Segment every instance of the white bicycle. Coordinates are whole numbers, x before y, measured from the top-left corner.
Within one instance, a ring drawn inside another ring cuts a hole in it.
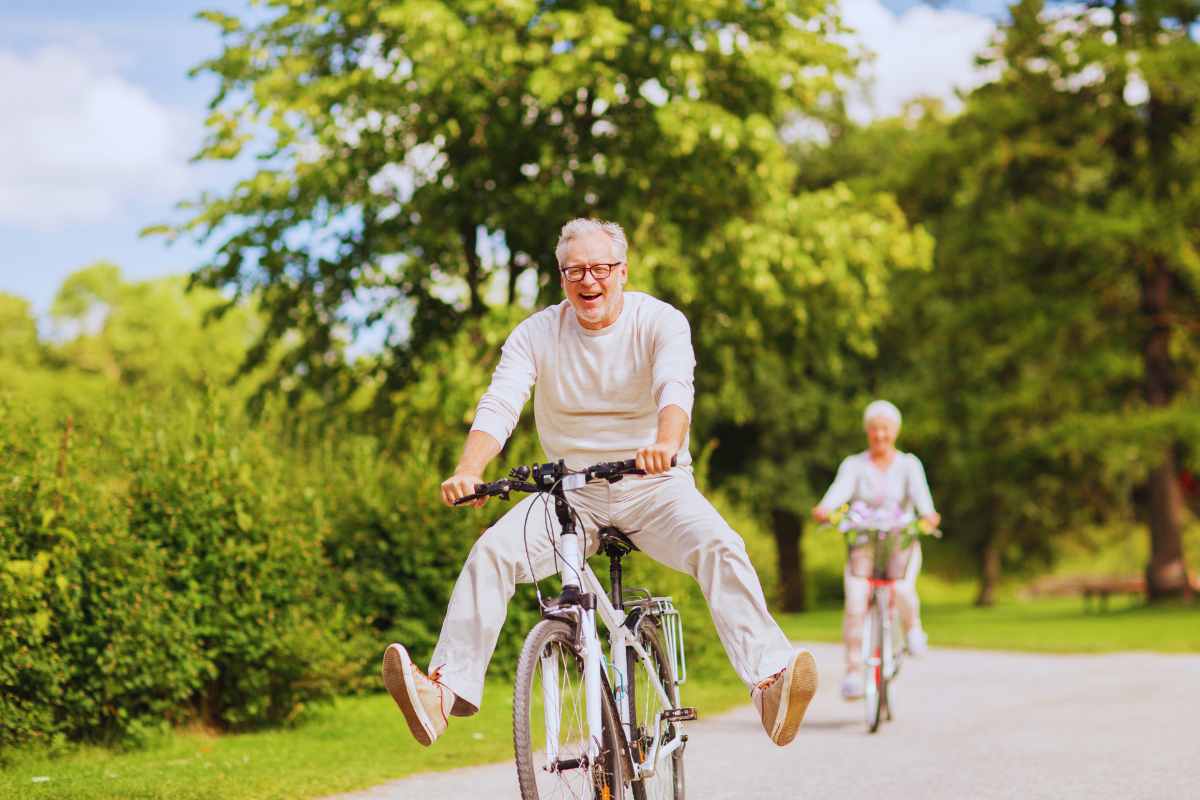
[[[475,486],[475,494],[458,500],[460,504],[491,495],[507,499],[511,492],[541,493],[551,500],[561,529],[554,550],[561,566],[562,595],[545,601],[538,592],[543,619],[528,633],[518,662],[513,707],[513,732],[518,779],[523,800],[550,800],[554,798],[625,799],[630,791],[635,800],[684,800],[683,757],[687,739],[681,723],[697,718],[695,709],[681,706],[679,686],[687,679],[682,623],[671,599],[640,590],[626,594],[622,585],[621,559],[637,548],[625,534],[614,528],[600,528],[599,552],[609,558],[610,596],[585,560],[580,538],[583,532],[568,501],[569,494],[594,480],[620,481],[626,475],[643,474],[632,460],[597,464],[580,471],[569,471],[562,462],[514,468],[507,479]],[[607,632],[608,655],[601,644],[596,618]]]

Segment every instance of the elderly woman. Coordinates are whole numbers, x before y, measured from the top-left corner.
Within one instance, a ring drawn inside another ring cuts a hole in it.
[[[940,516],[935,510],[922,464],[916,456],[898,451],[894,445],[902,422],[897,407],[884,399],[868,404],[863,417],[868,446],[866,451],[848,456],[842,461],[834,482],[811,514],[818,522],[828,522],[834,510],[849,503],[866,516],[890,519],[897,527],[909,524],[914,518],[913,507],[932,528],[939,524]],[[842,685],[842,694],[847,700],[860,697],[863,692],[861,644],[863,627],[869,596],[869,583],[862,567],[851,569],[860,560],[852,550],[844,573],[845,603],[843,633],[845,645],[846,675]],[[914,543],[903,577],[894,586],[910,654],[920,656],[927,650],[927,637],[921,626],[915,580],[921,564],[920,545]]]

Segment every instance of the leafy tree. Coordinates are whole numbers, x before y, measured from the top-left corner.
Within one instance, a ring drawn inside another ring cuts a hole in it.
[[[575,3],[381,2],[373,0],[268,1],[266,19],[253,26],[228,15],[205,13],[224,32],[224,50],[201,68],[219,78],[203,159],[222,159],[256,151],[264,166],[224,195],[199,198],[193,218],[172,232],[220,239],[214,259],[195,274],[200,283],[234,290],[235,299],[258,291],[268,324],[248,363],[258,363],[277,342],[290,343],[277,377],[301,376],[300,385],[347,392],[339,346],[372,324],[386,329],[386,350],[373,367],[382,386],[392,390],[412,379],[416,356],[427,346],[494,304],[518,303],[522,279],[532,282],[541,303],[557,298],[558,284],[552,249],[556,226],[569,217],[592,213],[624,222],[642,258],[657,246],[656,263],[676,267],[689,261],[676,224],[708,227],[751,214],[785,158],[775,131],[796,108],[823,114],[818,99],[849,66],[845,51],[825,38],[837,25],[818,2]]]
[[[912,230],[891,196],[883,194],[856,195],[840,183],[828,189],[780,199],[763,210],[767,219],[752,225],[738,222],[703,239],[702,267],[689,271],[697,280],[693,292],[677,299],[691,319],[700,365],[697,371],[698,419],[697,443],[715,443],[710,477],[759,513],[773,534],[779,556],[779,574],[784,610],[804,611],[808,599],[801,543],[805,515],[828,484],[828,475],[846,451],[838,435],[846,418],[856,419],[871,389],[860,366],[877,354],[876,334],[893,309],[887,290],[891,273],[929,268],[933,240],[922,230]],[[660,289],[665,297],[681,294],[672,277]],[[725,241],[747,241],[740,252],[729,252]]]
[[[1050,536],[1083,520],[1124,517],[1131,498],[1150,526],[1151,556],[1146,578],[1151,598],[1188,593],[1181,535],[1184,514],[1179,463],[1197,459],[1196,325],[1200,318],[1200,192],[1196,192],[1200,47],[1188,34],[1200,5],[1143,3],[1046,10],[1040,2],[1022,2],[987,57],[998,77],[969,96],[964,113],[946,125],[932,117],[907,128],[898,121],[859,135],[857,144],[840,149],[844,165],[868,182],[853,156],[879,145],[897,152],[904,167],[889,169],[884,186],[898,193],[911,217],[928,224],[938,240],[934,280],[896,286],[903,314],[884,342],[906,342],[879,361],[891,394],[923,405],[935,423],[917,431],[937,454],[933,470],[943,482],[949,528],[964,534],[979,556],[984,583],[979,601],[989,602],[1003,562],[1030,556],[1049,557]],[[905,341],[903,331],[923,332]],[[897,133],[900,145],[884,141]]]
[[[0,362],[27,367],[41,360],[41,351],[36,323],[31,314],[29,304],[25,299],[0,292]]]
[[[187,279],[179,276],[132,283],[123,279],[118,266],[102,261],[71,274],[59,289],[50,312],[63,341],[52,350],[58,367],[105,379],[106,383],[137,387],[148,392],[227,384],[234,376],[259,326],[253,314],[244,305],[230,310],[218,324],[205,325],[209,311],[224,301],[214,290],[185,291]]]

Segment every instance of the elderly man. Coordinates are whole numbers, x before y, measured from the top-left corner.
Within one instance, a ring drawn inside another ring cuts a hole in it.
[[[610,484],[590,485],[571,494],[593,553],[598,528],[607,524],[628,531],[638,548],[655,560],[693,576],[702,587],[723,645],[736,671],[749,688],[769,737],[781,747],[793,740],[818,683],[815,662],[808,651],[795,651],[768,612],[761,585],[741,539],[695,487],[687,439],[693,402],[694,358],[688,322],[678,310],[646,294],[623,291],[628,278],[627,241],[619,224],[577,218],[564,225],[555,251],[566,301],[529,316],[507,339],[489,388],[480,401],[457,469],[441,486],[442,500],[448,505],[473,493],[489,462],[499,454],[535,385],[535,421],[545,455],[572,468],[633,457],[648,476]],[[416,667],[403,645],[390,644],[383,659],[383,680],[418,741],[428,746],[446,729],[449,715],[468,716],[480,707],[485,673],[517,583],[539,580],[557,572],[544,514],[526,514],[537,498],[529,496],[512,508],[475,543],[454,588],[427,676]]]

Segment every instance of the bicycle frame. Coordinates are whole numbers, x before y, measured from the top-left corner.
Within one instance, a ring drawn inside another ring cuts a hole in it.
[[[607,662],[614,674],[616,689],[614,693],[627,750],[633,733],[628,704],[623,701],[630,681],[625,656],[627,649],[631,647],[652,678],[653,688],[664,708],[678,708],[678,686],[664,687],[649,653],[626,624],[629,614],[613,605],[599,580],[582,556],[576,529],[567,509],[564,513],[565,498],[555,492],[556,507],[562,528],[559,540],[563,563],[560,573],[564,597],[571,595],[571,589],[595,599],[593,608],[577,605],[556,608],[549,613],[553,616],[571,616],[576,627],[578,648],[583,661],[587,719],[589,732],[588,758],[597,758],[602,738],[602,720],[601,693],[604,689],[605,658],[596,627],[597,613],[608,633],[609,655]],[[631,757],[634,780],[653,777],[662,758],[667,758],[685,743],[680,725],[671,740],[663,744],[658,736],[641,764]],[[543,682],[548,764],[557,759],[558,719],[551,719],[558,708],[557,686]],[[663,717],[661,711],[653,722],[656,730]],[[675,662],[675,648],[671,647],[670,657]],[[676,684],[683,679],[677,674]]]
[[[882,607],[887,610],[880,615],[882,621],[881,652],[877,657],[871,650],[871,637],[867,635],[868,629],[864,629],[863,644],[863,662],[869,667],[882,670],[882,676],[890,681],[897,673],[898,661],[892,637],[894,617],[896,609],[896,598],[894,589],[895,579],[870,578],[868,581],[871,588],[866,616],[865,625],[872,625],[871,612],[876,608]]]

